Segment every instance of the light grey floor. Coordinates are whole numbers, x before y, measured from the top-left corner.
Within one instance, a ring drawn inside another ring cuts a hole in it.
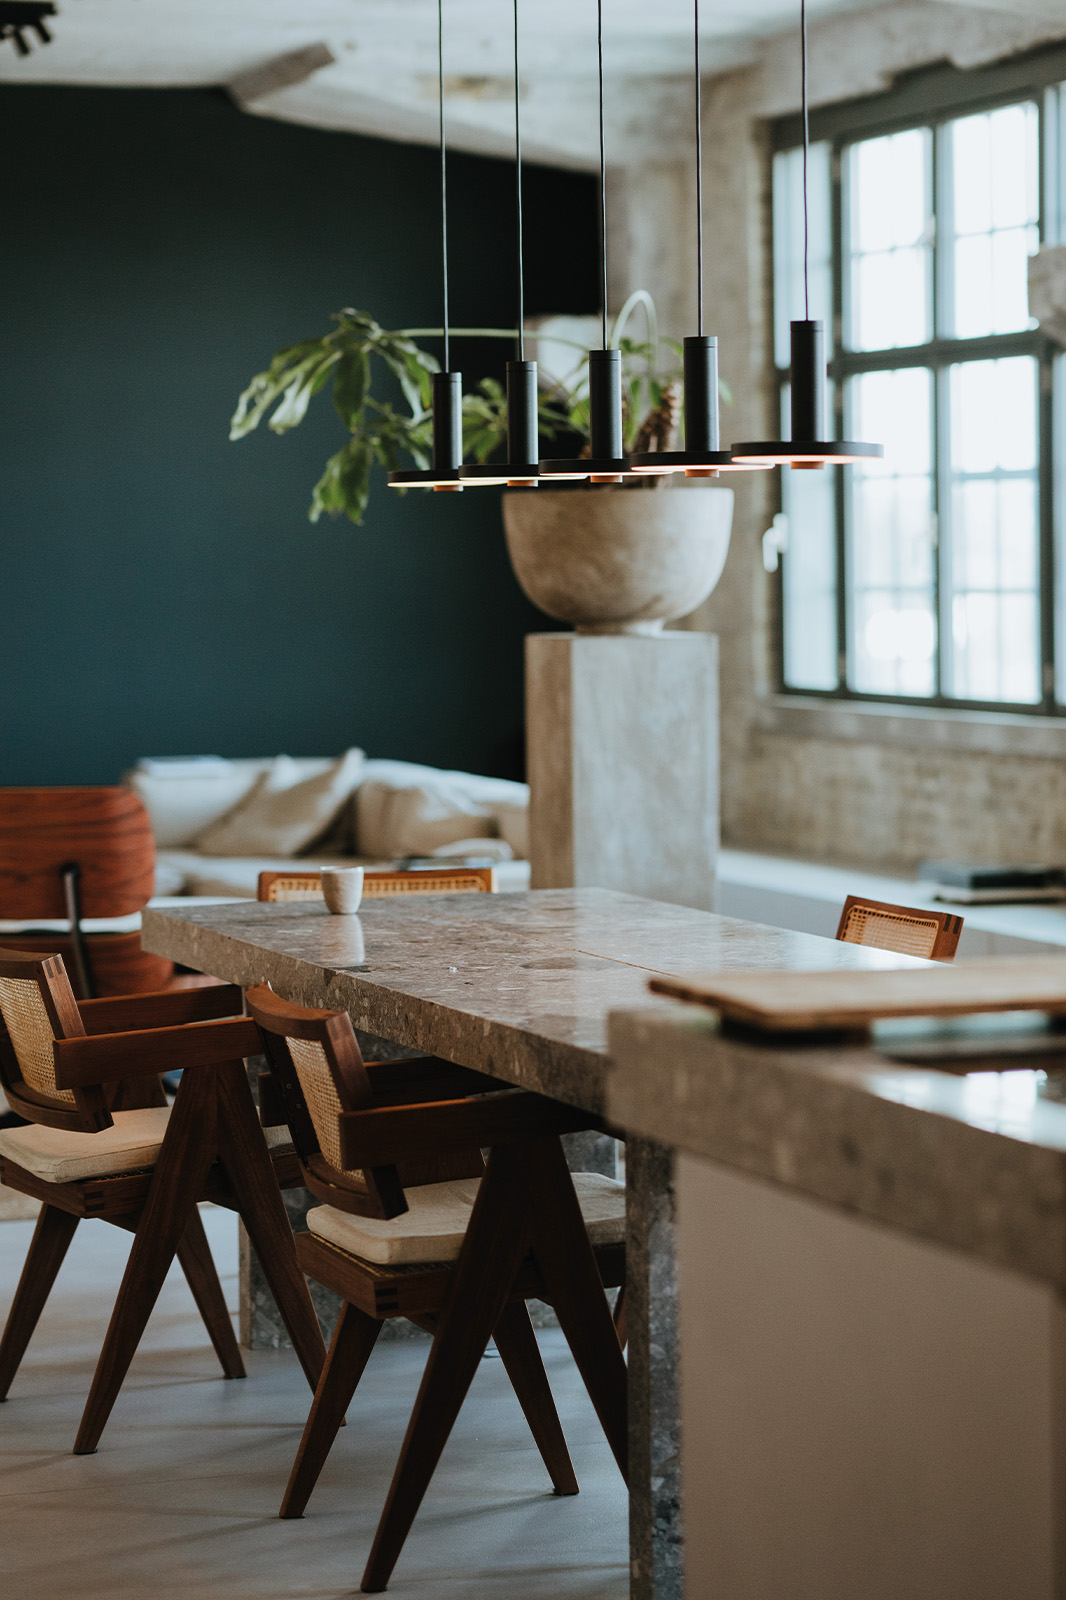
[[[247,1381],[223,1381],[183,1279],[171,1273],[96,1456],[75,1459],[69,1452],[128,1247],[128,1238],[104,1223],[83,1223],[0,1419],[0,1534],[5,1592],[31,1600],[143,1600],[147,1596],[205,1600],[327,1600],[355,1592],[428,1349],[423,1342],[383,1344],[376,1351],[303,1521],[282,1523],[275,1515],[310,1400],[294,1356],[280,1352],[246,1353]],[[559,1332],[539,1336],[582,1492],[575,1498],[556,1499],[498,1359],[484,1361],[392,1579],[390,1593],[408,1600],[617,1600],[628,1595],[626,1501],[623,1486]],[[5,1315],[33,1224],[16,1221],[0,1224],[0,1309]],[[228,1213],[208,1208],[203,1215],[228,1296],[236,1296],[236,1224]]]

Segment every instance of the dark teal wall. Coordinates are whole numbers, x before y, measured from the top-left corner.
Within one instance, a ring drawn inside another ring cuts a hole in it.
[[[364,527],[305,520],[311,485],[344,433],[324,396],[294,435],[227,442],[227,422],[239,390],[276,347],[325,328],[330,311],[354,303],[390,326],[439,323],[436,152],[243,116],[220,92],[100,90],[4,85],[0,90],[0,147],[4,152],[0,246],[0,784],[108,782],[141,753],[316,754],[359,743],[372,753],[516,776],[521,764],[521,642],[524,631],[548,625],[522,598],[505,559],[497,492],[394,496],[379,479]],[[505,163],[457,155],[449,161],[454,323],[504,325],[513,321],[513,170]],[[529,310],[587,310],[595,303],[594,200],[586,176],[528,170]],[[505,347],[459,350],[468,379],[507,357]]]

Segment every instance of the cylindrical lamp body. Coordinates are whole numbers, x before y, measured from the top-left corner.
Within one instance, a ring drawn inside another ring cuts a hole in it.
[[[685,337],[683,347],[684,377],[684,431],[686,452],[719,452],[720,446],[717,337],[700,336]]]
[[[590,455],[595,460],[619,460],[623,454],[622,422],[621,353],[617,348],[590,351],[588,364],[590,399]]]
[[[432,380],[433,454],[432,466],[435,472],[448,473],[457,472],[462,460],[462,402],[461,373],[456,371],[433,373]]]
[[[800,442],[823,441],[827,438],[825,427],[825,391],[826,371],[824,326],[821,321],[802,320],[791,322],[791,439]]]
[[[539,451],[537,391],[537,362],[512,360],[507,362],[506,377],[507,407],[507,461],[516,465],[529,465],[537,462]]]

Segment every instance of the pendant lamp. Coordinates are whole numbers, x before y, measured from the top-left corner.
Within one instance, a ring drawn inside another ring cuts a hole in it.
[[[431,375],[432,440],[432,467],[427,470],[399,470],[388,473],[388,486],[399,489],[415,487],[447,491],[461,491],[463,486],[458,474],[462,458],[462,384],[460,371],[449,371],[449,316],[447,230],[447,196],[443,53],[443,0],[438,0],[438,67],[441,191],[441,225],[444,370]]]
[[[750,471],[770,467],[768,462],[736,462],[731,451],[720,447],[717,337],[704,334],[702,144],[702,94],[699,27],[699,0],[694,0],[694,87],[696,167],[697,307],[698,333],[683,340],[684,388],[684,450],[639,453],[631,458],[631,471],[647,476],[683,473],[689,477],[715,477],[722,471]]]
[[[851,441],[833,441],[825,439],[825,390],[826,368],[823,322],[809,319],[809,238],[808,171],[809,137],[806,0],[800,0],[801,42],[801,77],[803,144],[804,290],[805,319],[790,322],[791,388],[791,439],[749,442],[733,446],[733,457],[739,462],[812,469],[883,457],[884,445]]]
[[[519,60],[519,0],[514,0],[514,81],[518,308],[517,331],[517,359],[508,361],[506,370],[507,420],[507,458],[505,462],[463,466],[459,471],[463,486],[485,486],[536,487],[539,477],[537,363],[525,360],[525,331],[521,129]]]
[[[540,464],[541,478],[554,480],[588,480],[594,483],[617,483],[627,473],[629,465],[623,450],[621,351],[609,346],[607,316],[606,180],[605,167],[603,53],[603,0],[597,0],[597,22],[601,275],[602,303],[602,349],[590,351],[588,361],[590,422],[590,454],[588,458],[547,460]]]

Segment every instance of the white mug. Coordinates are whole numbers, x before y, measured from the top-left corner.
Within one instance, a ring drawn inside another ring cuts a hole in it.
[[[360,867],[347,868],[321,868],[321,884],[324,898],[329,912],[337,914],[354,914],[359,910],[363,891],[364,869]]]

